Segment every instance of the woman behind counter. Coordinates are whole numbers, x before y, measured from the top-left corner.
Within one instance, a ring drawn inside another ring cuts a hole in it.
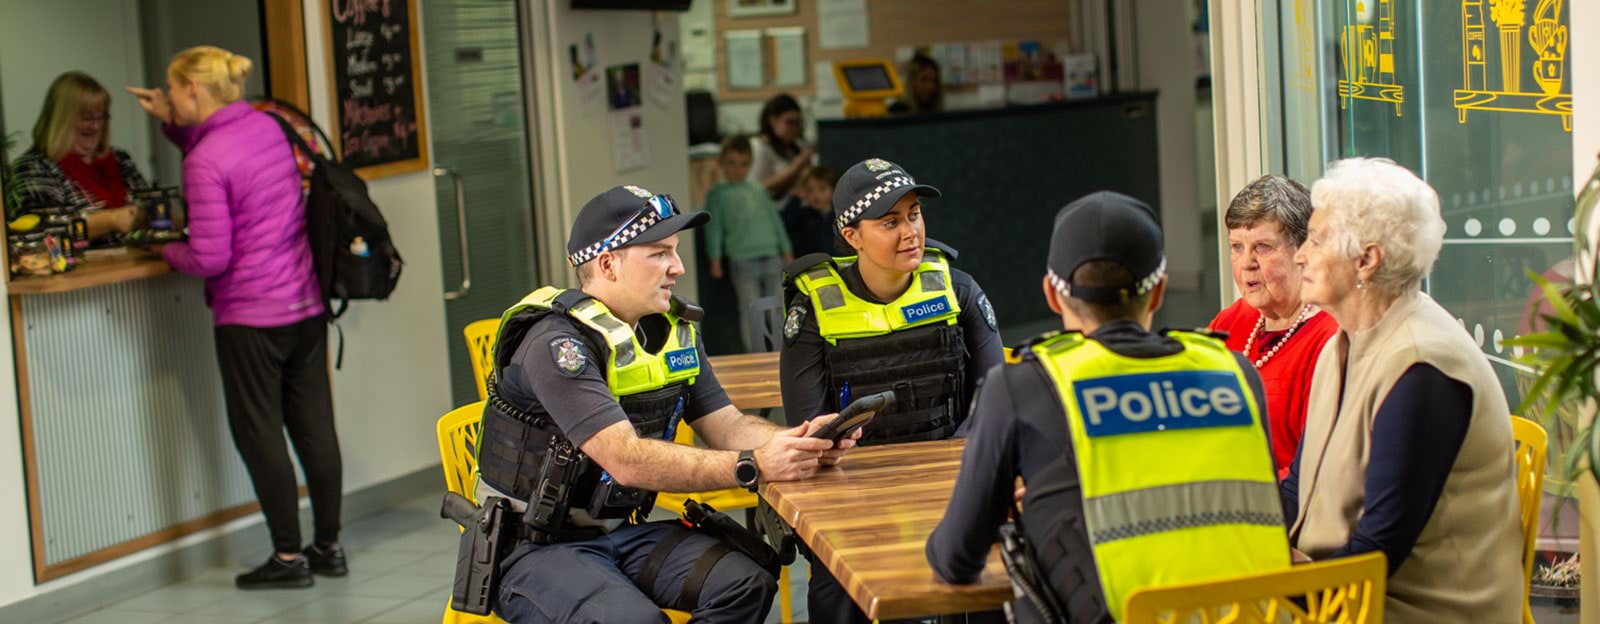
[[[763,187],[774,200],[780,209],[788,204],[803,171],[814,163],[815,150],[803,143],[804,118],[798,102],[789,94],[778,94],[766,101],[760,115],[760,133],[750,140],[753,158],[747,179]]]
[[[63,208],[87,221],[89,238],[98,238],[112,232],[127,232],[134,226],[135,210],[128,203],[128,191],[147,187],[146,181],[127,152],[110,146],[110,95],[97,80],[82,72],[70,71],[58,76],[50,86],[34,129],[32,146],[10,164],[4,188],[8,219]]]
[[[163,255],[176,270],[206,278],[206,298],[214,314],[215,340],[231,430],[265,516],[276,554],[260,567],[235,578],[242,589],[309,587],[314,574],[343,577],[348,567],[339,544],[342,466],[334,422],[327,364],[325,315],[305,229],[305,203],[295,155],[278,123],[240,99],[243,83],[251,68],[250,60],[213,46],[201,46],[178,53],[166,71],[169,96],[156,89],[130,88],[150,114],[163,122],[162,131],[184,152],[183,177],[189,220],[189,242],[165,245]],[[285,427],[304,470],[314,515],[315,540],[302,548],[296,480],[284,438]]]

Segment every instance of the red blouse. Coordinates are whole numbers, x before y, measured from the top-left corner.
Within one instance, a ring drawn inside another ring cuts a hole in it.
[[[108,152],[87,163],[79,156],[70,152],[60,159],[58,163],[66,177],[77,185],[90,200],[106,208],[117,208],[127,203],[128,189],[120,166],[113,152]]]
[[[1303,432],[1310,386],[1317,359],[1327,340],[1338,331],[1338,325],[1327,312],[1318,311],[1299,328],[1259,370],[1267,399],[1267,410],[1275,463],[1280,479],[1285,476],[1296,454]],[[1260,319],[1261,313],[1241,299],[1217,315],[1209,325],[1209,329],[1228,332],[1227,348],[1241,353]],[[1253,363],[1271,348],[1262,344],[1276,342],[1257,337],[1251,353],[1243,354]],[[1268,332],[1281,336],[1284,332]]]

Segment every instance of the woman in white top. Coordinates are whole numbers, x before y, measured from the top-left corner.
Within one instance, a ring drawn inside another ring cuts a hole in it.
[[[752,164],[746,179],[762,186],[781,207],[795,188],[802,172],[813,163],[814,150],[801,142],[804,120],[799,106],[794,98],[786,94],[778,94],[764,104],[761,114],[759,134],[751,139]]]

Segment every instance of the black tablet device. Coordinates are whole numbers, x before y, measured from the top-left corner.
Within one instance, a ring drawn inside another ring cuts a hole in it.
[[[811,433],[809,437],[830,439],[837,443],[869,422],[876,414],[892,406],[896,400],[895,393],[891,390],[858,398],[843,410],[837,418],[821,428]]]

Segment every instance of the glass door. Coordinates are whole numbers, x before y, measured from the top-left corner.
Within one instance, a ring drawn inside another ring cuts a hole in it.
[[[436,182],[454,404],[460,405],[479,400],[462,328],[473,321],[498,317],[509,306],[535,288],[536,266],[530,133],[527,127],[529,94],[524,80],[526,59],[519,34],[520,3],[512,0],[422,0],[421,4]]]

